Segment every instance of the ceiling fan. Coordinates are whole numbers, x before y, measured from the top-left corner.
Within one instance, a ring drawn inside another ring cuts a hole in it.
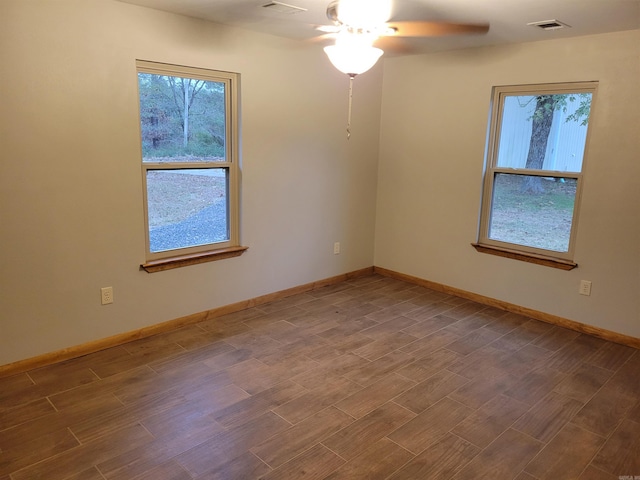
[[[489,29],[489,24],[466,24],[424,21],[389,21],[391,14],[391,0],[334,0],[327,6],[327,16],[333,25],[315,27],[324,33],[319,39],[335,38],[335,44],[323,48],[335,68],[349,76],[349,109],[347,127],[347,139],[351,136],[350,127],[353,81],[354,77],[372,68],[384,52],[380,47],[397,52],[405,53],[410,50],[409,45],[403,41],[401,37],[431,37],[449,35],[486,33]]]
[[[391,0],[332,0],[327,7],[326,14],[332,25],[321,25],[316,28],[330,36],[349,34],[353,36],[367,37],[373,46],[401,53],[406,53],[410,51],[409,45],[401,39],[404,37],[436,37],[453,35],[482,34],[489,32],[489,24],[452,23],[421,20],[407,21],[400,21],[390,20],[391,14]]]

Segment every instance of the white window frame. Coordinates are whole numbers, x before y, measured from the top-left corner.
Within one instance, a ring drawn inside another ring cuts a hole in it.
[[[572,83],[542,84],[493,87],[483,183],[483,190],[477,244],[473,244],[479,251],[565,269],[573,268],[578,265],[573,263],[585,168],[587,161],[589,139],[592,129],[588,127],[583,158],[580,172],[574,172],[497,167],[504,102],[507,96],[519,95],[528,96],[579,93],[592,93],[589,123],[592,124],[598,82],[573,82]],[[568,252],[559,252],[496,240],[488,237],[492,207],[494,182],[497,174],[518,174],[552,178],[571,178],[576,180],[576,191],[568,249]]]
[[[143,73],[181,77],[223,83],[225,87],[225,161],[169,162],[144,162],[142,154],[142,140],[140,144],[140,155],[142,168],[144,217],[145,225],[145,253],[146,263],[141,266],[148,271],[165,270],[165,269],[240,255],[247,247],[240,247],[239,208],[239,93],[240,74],[236,73],[159,63],[141,60],[136,60],[136,79],[138,73]],[[157,252],[150,251],[149,216],[147,198],[147,173],[152,170],[197,169],[209,169],[227,169],[228,240],[209,244]],[[142,139],[141,126],[139,138]]]

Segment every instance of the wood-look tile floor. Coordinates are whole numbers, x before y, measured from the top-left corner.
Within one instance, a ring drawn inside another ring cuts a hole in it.
[[[640,475],[640,351],[375,274],[334,285],[51,366],[0,380],[0,480],[197,479],[454,479],[458,480],[607,479]]]

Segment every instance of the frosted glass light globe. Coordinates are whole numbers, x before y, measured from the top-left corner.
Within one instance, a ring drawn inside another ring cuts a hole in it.
[[[371,46],[367,47],[346,48],[338,45],[324,47],[324,49],[332,64],[340,71],[349,75],[357,75],[365,72],[372,68],[383,53],[382,50]]]

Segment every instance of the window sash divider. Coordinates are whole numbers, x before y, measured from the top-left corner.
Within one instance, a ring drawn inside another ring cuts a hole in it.
[[[578,172],[569,172],[550,170],[519,169],[500,167],[494,167],[491,171],[495,174],[508,174],[526,176],[551,177],[558,178],[570,178],[577,179],[581,178],[582,174]]]

